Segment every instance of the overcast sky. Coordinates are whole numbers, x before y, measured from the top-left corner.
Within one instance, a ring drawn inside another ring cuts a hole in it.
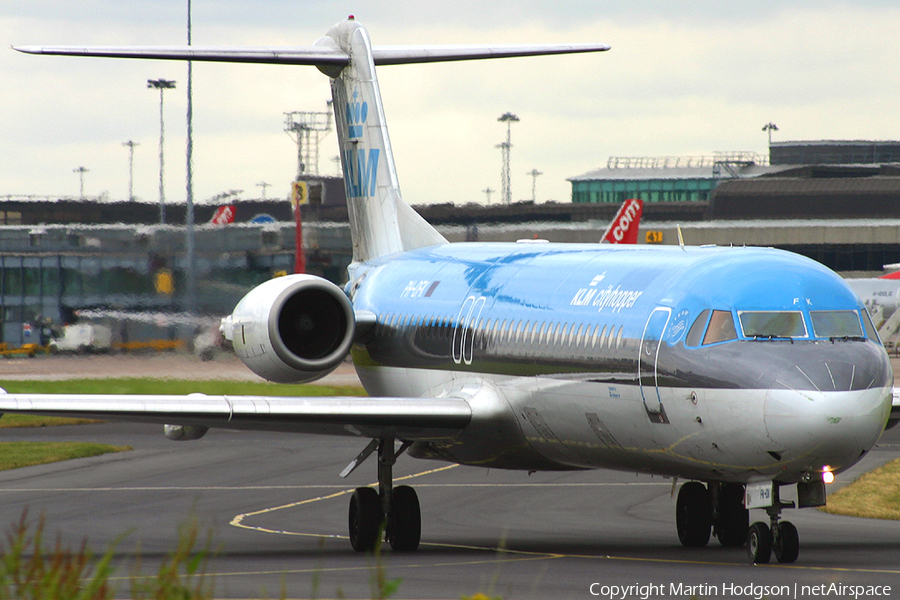
[[[601,42],[612,45],[610,52],[586,55],[381,67],[379,77],[403,195],[408,202],[486,202],[485,188],[499,190],[504,127],[496,118],[508,111],[522,119],[512,130],[512,188],[514,200],[531,198],[532,168],[544,172],[537,180],[537,200],[569,201],[571,184],[565,179],[605,165],[610,156],[708,155],[718,151],[767,151],[766,122],[778,125],[773,141],[832,139],[899,140],[900,128],[900,7],[895,0],[837,1],[673,2],[669,0],[470,1],[345,0],[193,0],[193,44],[198,45],[309,45],[350,13],[368,29],[374,44]],[[185,200],[186,64],[175,62],[28,56],[6,49],[10,45],[132,45],[183,44],[186,40],[186,0],[28,0],[0,0],[0,100],[0,195],[78,196],[79,176],[72,169],[85,166],[84,194],[122,200],[128,195],[128,140],[134,140],[134,195],[146,200],[158,200],[159,94],[146,85],[147,79],[173,79],[178,87],[165,96],[167,200]],[[268,197],[286,197],[296,169],[296,145],[283,129],[285,111],[325,111],[330,92],[327,78],[311,67],[250,66],[194,64],[194,199],[200,203],[225,190],[242,189],[244,198],[259,197],[265,181]],[[320,172],[335,175],[336,140],[333,132],[322,138]]]

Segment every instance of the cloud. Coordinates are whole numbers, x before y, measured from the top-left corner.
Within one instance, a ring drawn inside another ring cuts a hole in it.
[[[531,196],[531,168],[545,172],[537,180],[538,199],[569,200],[569,178],[600,166],[612,155],[708,154],[720,150],[767,151],[763,123],[778,123],[777,139],[900,139],[900,118],[893,107],[900,92],[900,9],[889,2],[752,3],[590,2],[389,2],[194,1],[194,43],[216,45],[309,44],[351,11],[368,27],[374,44],[506,42],[603,41],[613,45],[611,52],[594,55],[387,67],[378,70],[404,197],[413,202],[483,201],[485,188],[500,189],[500,151],[495,147],[506,135],[497,117],[510,110],[522,119],[513,126],[512,181],[516,199]],[[178,88],[166,93],[166,176],[168,196],[184,199],[185,66],[177,63],[23,56],[0,51],[0,89],[6,102],[0,149],[5,158],[0,175],[1,193],[75,194],[79,183],[72,169],[84,163],[87,194],[107,189],[115,198],[127,195],[127,150],[121,144],[129,139],[141,143],[135,152],[135,194],[153,200],[157,193],[158,93],[145,87],[147,78],[176,79]],[[282,129],[285,111],[322,111],[330,94],[327,79],[313,68],[198,64],[194,66],[195,197],[202,199],[234,187],[256,196],[258,181],[273,183],[268,196],[284,194],[296,168],[296,148]],[[185,2],[167,0],[120,3],[100,0],[77,4],[39,0],[15,5],[0,16],[0,35],[10,43],[181,44],[185,38]],[[333,173],[334,135],[323,139],[320,170]]]

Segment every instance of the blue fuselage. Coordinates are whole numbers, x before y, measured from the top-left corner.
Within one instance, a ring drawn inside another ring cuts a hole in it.
[[[485,432],[465,431],[466,444],[419,444],[414,454],[488,466],[537,469],[609,467],[699,478],[748,481],[760,476],[793,480],[812,470],[847,468],[874,444],[888,417],[892,376],[889,361],[857,297],[837,275],[819,264],[794,254],[769,249],[531,244],[455,244],[421,249],[363,264],[354,269],[348,289],[355,310],[375,313],[378,322],[353,351],[362,382],[373,395],[429,396],[474,394],[495,417],[498,444],[473,440]]]

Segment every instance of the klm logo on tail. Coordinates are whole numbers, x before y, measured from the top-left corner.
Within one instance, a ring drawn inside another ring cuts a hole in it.
[[[359,148],[357,143],[349,149],[344,150],[342,160],[344,172],[344,178],[348,196],[352,198],[375,196],[376,191],[376,184],[380,149],[376,148],[371,149]],[[368,102],[359,100],[359,89],[353,91],[353,100],[345,105],[348,136],[350,140],[359,140],[363,135],[364,129],[368,116]]]
[[[359,89],[353,91],[353,101],[346,104],[346,117],[348,128],[349,139],[356,139],[362,137],[363,125],[367,121],[368,112],[368,103],[365,101],[361,102],[357,99],[359,95]]]

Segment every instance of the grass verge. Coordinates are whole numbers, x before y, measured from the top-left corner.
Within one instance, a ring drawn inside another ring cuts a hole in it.
[[[111,379],[81,379],[46,381],[0,381],[0,387],[11,393],[58,394],[146,394],[185,395],[191,393],[202,393],[213,395],[318,396],[360,396],[366,394],[362,388],[351,386],[289,385],[260,382],[209,381],[144,378],[115,378]],[[68,442],[0,442],[0,470],[5,470],[130,450],[130,447],[99,444]],[[0,428],[25,427],[42,427],[94,423],[99,421],[16,414],[5,414],[0,420]]]
[[[19,414],[4,414],[0,422],[0,429],[7,428],[20,428],[45,427],[99,423],[99,421],[88,419],[78,419],[59,417],[53,417]]]
[[[49,463],[78,458],[97,456],[107,453],[131,450],[129,446],[113,446],[104,444],[75,442],[1,442],[0,447],[0,470],[6,470]]]
[[[202,393],[214,395],[321,396],[360,396],[366,394],[360,386],[328,386],[311,384],[295,385],[247,381],[189,380],[158,378],[111,378],[109,379],[79,379],[44,381],[36,380],[16,381],[0,381],[0,387],[11,393],[47,393],[90,394],[144,394],[183,395],[191,393]]]
[[[831,514],[891,520],[900,520],[900,458],[889,463],[862,476],[856,481],[828,497],[827,505],[820,510]]]

